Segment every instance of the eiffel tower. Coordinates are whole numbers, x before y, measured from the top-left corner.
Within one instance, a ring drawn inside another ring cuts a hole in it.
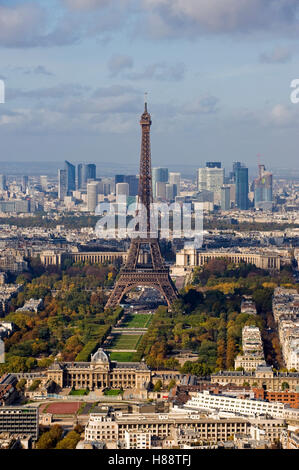
[[[153,227],[151,230],[151,213],[150,206],[153,201],[152,188],[151,162],[150,139],[150,127],[152,123],[150,114],[148,113],[146,99],[145,101],[145,108],[140,121],[142,132],[139,183],[138,193],[137,216],[139,204],[146,210],[146,228],[145,232],[140,231],[137,237],[132,238],[126,263],[121,269],[120,273],[113,290],[106,304],[105,308],[113,308],[118,305],[125,294],[129,291],[138,286],[143,286],[156,288],[165,299],[169,307],[178,297],[177,290],[170,277],[168,269],[161,254],[160,246],[158,236],[153,237]],[[141,252],[145,246],[149,251],[149,260],[143,264],[139,262]]]

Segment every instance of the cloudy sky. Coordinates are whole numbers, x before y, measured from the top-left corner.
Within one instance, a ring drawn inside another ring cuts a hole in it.
[[[255,167],[258,157],[270,167],[298,167],[299,119],[299,106],[290,102],[291,81],[299,77],[299,0],[293,0],[6,0],[0,0],[0,76],[6,86],[6,104],[0,104],[0,161],[61,161],[66,158],[72,161],[119,162],[135,163],[139,156],[140,140],[139,117],[142,111],[144,91],[148,92],[149,109],[152,115],[152,156],[154,165],[181,164],[200,165],[207,160],[222,160],[227,169],[235,159]]]

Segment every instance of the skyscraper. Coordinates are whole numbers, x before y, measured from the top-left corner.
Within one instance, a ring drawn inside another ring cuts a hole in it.
[[[97,206],[97,202],[99,189],[99,184],[97,181],[93,181],[89,183],[87,183],[87,207],[88,211],[93,212],[94,212]]]
[[[1,174],[0,177],[0,190],[6,190],[7,188],[6,180],[6,176],[3,174]]]
[[[206,168],[221,168],[221,162],[206,162]]]
[[[129,184],[125,182],[121,183],[117,183],[116,186],[116,196],[117,200],[120,196],[124,196],[127,198],[129,195]]]
[[[221,210],[229,210],[230,208],[230,201],[231,203],[230,197],[230,193],[231,189],[230,186],[226,185],[228,186],[223,186],[221,189]]]
[[[157,167],[152,169],[152,177],[153,195],[154,200],[157,196],[157,183],[167,183],[168,181],[168,168]]]
[[[249,203],[248,196],[248,170],[249,169],[244,166],[238,166],[235,171],[235,175],[236,195],[236,206],[241,210],[248,210]]]
[[[241,168],[241,162],[234,162],[233,165],[233,169],[231,174],[232,178],[232,181],[235,182],[236,180],[236,173],[237,169]]]
[[[58,196],[59,200],[64,200],[65,196],[67,196],[67,173],[65,169],[58,169]]]
[[[207,183],[206,172],[206,168],[199,168],[197,171],[197,187],[198,191],[202,191],[207,189]]]
[[[224,170],[221,166],[221,162],[207,162],[207,166],[203,168],[199,168],[197,171],[197,185],[199,191],[205,190],[214,191],[219,191],[223,185],[224,181]]]
[[[165,201],[166,199],[166,187],[167,183],[165,182],[157,181],[156,184],[156,199],[157,199]]]
[[[77,187],[79,190],[84,189],[86,190],[88,180],[95,180],[96,178],[96,165],[94,164],[87,164],[79,163],[77,167]]]
[[[47,175],[41,175],[40,178],[40,182],[42,190],[46,192],[48,189],[48,179]]]
[[[86,175],[86,169],[85,171],[86,165],[81,163],[77,165],[77,189],[79,190],[84,188],[84,186],[86,187],[87,180]]]
[[[26,193],[26,191],[28,187],[28,177],[29,176],[26,175],[22,176],[21,184],[22,192],[25,193]]]
[[[119,183],[128,183],[129,187],[129,196],[137,196],[138,192],[138,179],[136,175],[129,175],[117,174],[119,175],[115,175],[115,185]]]
[[[198,191],[202,192],[206,190],[213,192],[214,196],[214,204],[219,205],[221,204],[221,189],[224,183],[224,168],[221,168],[221,162],[207,162],[206,167],[198,169],[197,174],[197,181]]]
[[[67,195],[70,195],[71,191],[73,191],[76,189],[75,178],[75,166],[69,162],[65,160],[66,181],[67,189]]]
[[[206,189],[213,192],[221,190],[220,189],[224,183],[224,170],[223,168],[215,167],[207,167],[206,170],[207,170],[206,175],[207,186]]]
[[[259,165],[259,176],[254,181],[254,204],[256,209],[272,210],[273,202],[273,188],[272,190],[273,182],[273,178],[272,173],[266,171],[265,165]]]
[[[169,175],[169,184],[175,185],[176,187],[176,192],[175,196],[179,196],[180,194],[180,184],[181,174],[177,172],[170,172]]]
[[[165,195],[166,201],[173,201],[177,195],[177,186],[178,185],[174,184],[167,183],[166,186],[166,193]]]

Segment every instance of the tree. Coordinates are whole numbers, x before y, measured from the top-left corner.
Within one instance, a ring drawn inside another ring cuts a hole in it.
[[[154,388],[154,392],[160,392],[162,388],[162,382],[160,379],[155,383]]]
[[[81,438],[80,434],[73,430],[68,433],[66,437],[59,442],[58,443],[56,446],[56,449],[75,449],[77,445]]]
[[[174,387],[176,386],[176,381],[173,379],[172,378],[168,385],[168,389],[169,391]]]
[[[63,431],[62,427],[58,425],[54,425],[50,430],[42,434],[38,441],[37,440],[36,448],[39,449],[53,449],[61,439],[63,432]]]
[[[20,379],[16,385],[16,389],[19,391],[24,391],[25,387],[27,382],[26,379],[22,378],[24,379]]]
[[[234,338],[229,338],[227,342],[227,348],[226,365],[228,369],[234,366],[234,359],[236,355],[236,344]]]
[[[30,387],[29,386],[29,391],[34,391],[38,389],[41,382],[41,380],[37,379],[35,379],[32,383]]]
[[[29,371],[36,367],[37,363],[37,360],[35,358],[31,357],[30,357],[26,359],[26,367],[28,371]]]
[[[287,382],[283,382],[281,386],[281,388],[283,391],[289,389],[290,388],[288,383]]]
[[[220,338],[217,343],[217,359],[216,364],[218,368],[222,370],[225,369],[226,358],[225,341],[224,339]]]
[[[185,373],[195,375],[201,377],[209,375],[211,372],[211,368],[207,364],[198,362],[186,361],[181,369],[181,373]]]
[[[80,435],[84,432],[84,427],[80,424],[79,423],[74,427],[74,431]]]
[[[42,369],[44,368],[48,368],[50,364],[54,362],[54,358],[48,357],[50,358],[42,358],[42,359],[38,361],[38,367]]]

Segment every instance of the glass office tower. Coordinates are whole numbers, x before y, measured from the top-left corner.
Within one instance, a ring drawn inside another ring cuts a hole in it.
[[[249,169],[244,166],[240,166],[236,168],[235,173],[236,195],[236,206],[241,210],[248,210],[249,205],[248,194],[248,170]]]
[[[157,168],[152,168],[152,180],[153,194],[153,198],[156,198],[157,196],[157,184],[155,183],[167,183],[169,175],[168,174],[168,168],[156,167]]]
[[[67,195],[70,195],[71,191],[75,191],[76,190],[75,167],[74,165],[67,161],[65,161],[66,180],[67,184]]]
[[[96,178],[96,165],[94,164],[87,164],[79,163],[77,167],[77,186],[78,190],[84,189],[86,190],[88,180],[95,180]]]

